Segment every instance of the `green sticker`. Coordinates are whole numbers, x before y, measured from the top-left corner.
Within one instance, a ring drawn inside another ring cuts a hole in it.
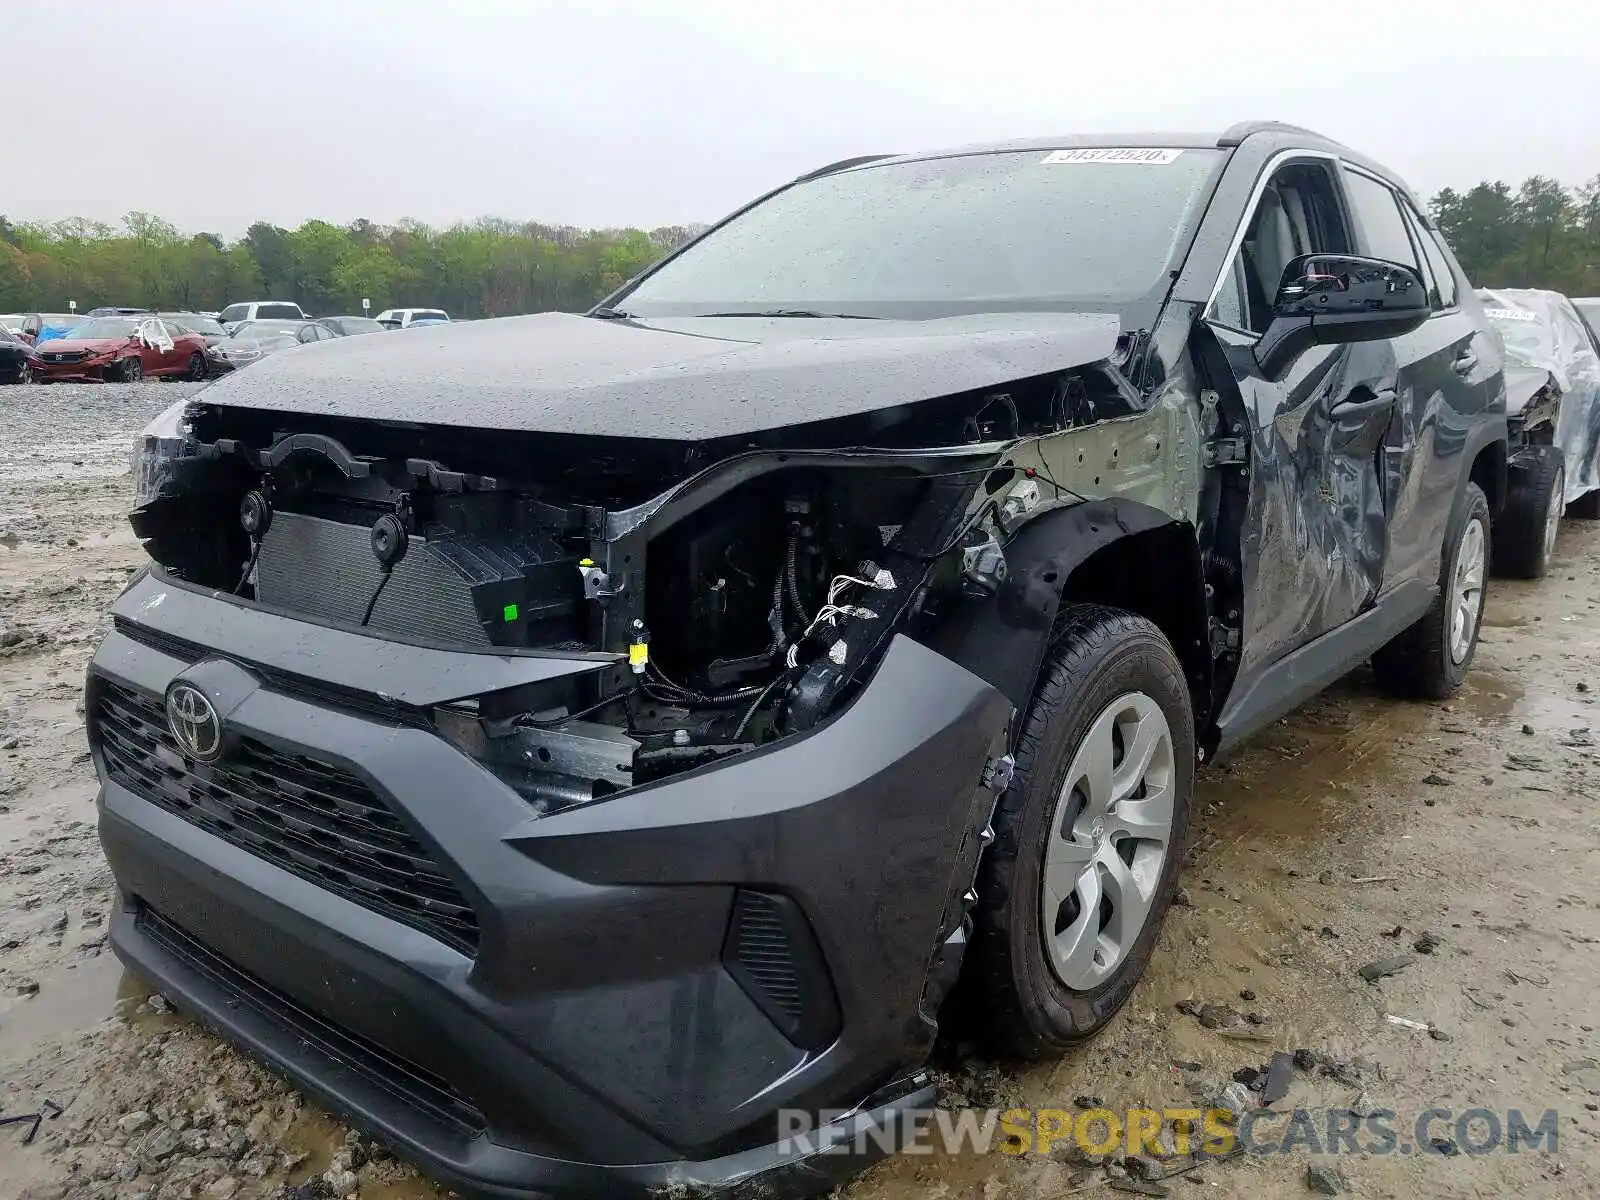
[[[518,617],[519,610],[517,604],[513,603],[504,606],[503,611],[503,617],[506,622],[515,621]]]

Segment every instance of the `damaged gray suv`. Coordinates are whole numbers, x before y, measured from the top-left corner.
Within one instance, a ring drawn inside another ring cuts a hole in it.
[[[1396,693],[1440,698],[1462,683],[1476,643],[1508,439],[1500,351],[1465,278],[1411,194],[1386,170],[1315,133],[1251,124],[1214,136],[1045,139],[839,163],[765,195],[582,315],[548,314],[318,344],[221,381],[166,414],[140,439],[133,524],[154,562],[118,600],[86,685],[103,842],[121,893],[110,936],[117,952],[183,1007],[454,1187],[497,1196],[819,1191],[894,1141],[850,1138],[931,1103],[927,1059],[947,998],[962,975],[998,1052],[1056,1056],[1099,1030],[1125,1001],[1148,961],[1182,861],[1195,769],[1367,658]],[[847,1113],[807,1139],[785,1139],[793,1111]]]

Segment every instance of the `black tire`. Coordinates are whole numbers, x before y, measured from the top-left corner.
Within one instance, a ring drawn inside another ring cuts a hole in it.
[[[1099,1032],[1128,998],[1146,966],[1177,883],[1187,836],[1195,760],[1194,719],[1184,671],[1167,639],[1153,623],[1125,611],[1094,605],[1063,607],[1017,746],[1015,778],[999,801],[994,817],[995,839],[980,864],[972,982],[984,1034],[998,1053],[1029,1059],[1049,1059]],[[1173,809],[1170,837],[1144,925],[1123,959],[1101,983],[1085,991],[1063,985],[1046,955],[1041,936],[1041,885],[1044,856],[1058,797],[1080,743],[1109,704],[1135,690],[1158,704],[1171,732]]]
[[[1465,533],[1473,522],[1479,523],[1485,541],[1484,565],[1493,560],[1493,544],[1488,503],[1479,486],[1468,482],[1448,528],[1442,557],[1439,594],[1425,615],[1374,654],[1372,662],[1379,683],[1393,694],[1412,698],[1443,699],[1454,693],[1465,679],[1478,643],[1485,589],[1479,589],[1472,633],[1466,652],[1458,660],[1452,653],[1452,593]]]
[[[117,372],[118,379],[125,383],[139,383],[142,378],[142,361],[137,357],[129,357],[120,361]]]
[[[1559,520],[1564,507],[1565,467],[1561,452],[1553,447],[1537,447],[1532,460],[1510,471],[1507,499],[1499,519],[1494,522],[1494,570],[1497,575],[1526,579],[1541,579],[1548,570],[1551,557],[1550,519]]]
[[[205,379],[207,374],[207,361],[203,353],[195,352],[190,356],[188,368],[188,378],[192,381],[201,381]]]

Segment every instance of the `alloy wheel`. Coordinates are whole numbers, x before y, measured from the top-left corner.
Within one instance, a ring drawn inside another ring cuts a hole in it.
[[[1473,517],[1464,528],[1456,557],[1456,565],[1451,585],[1450,608],[1450,652],[1452,661],[1459,664],[1465,660],[1472,647],[1477,630],[1483,601],[1483,586],[1486,573],[1486,532],[1482,520]]]
[[[1545,519],[1544,540],[1544,561],[1547,567],[1553,555],[1560,521],[1564,512],[1565,504],[1564,496],[1565,492],[1564,466],[1558,466],[1552,488]]]
[[[1172,732],[1160,704],[1140,691],[1120,695],[1097,716],[1075,752],[1051,818],[1041,881],[1040,929],[1048,961],[1061,984],[1078,991],[1090,989],[1110,975],[1131,951],[1154,908],[1158,883],[1173,834],[1175,772]]]

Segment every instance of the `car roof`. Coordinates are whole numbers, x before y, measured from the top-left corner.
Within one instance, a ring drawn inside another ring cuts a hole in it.
[[[1310,129],[1278,121],[1253,120],[1236,123],[1224,130],[1210,133],[1159,131],[1047,135],[966,144],[947,148],[900,154],[859,156],[828,165],[801,178],[807,179],[845,170],[884,163],[1035,150],[1042,151],[1083,148],[1114,148],[1232,149],[1253,138],[1263,138],[1279,144],[1274,149],[1296,148],[1329,152],[1392,178],[1394,173],[1342,143]]]

